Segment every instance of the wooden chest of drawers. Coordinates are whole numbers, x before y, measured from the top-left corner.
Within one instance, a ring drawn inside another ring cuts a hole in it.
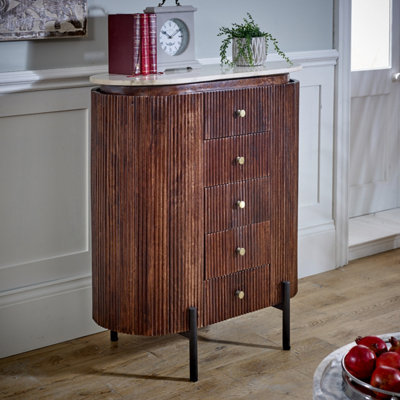
[[[158,335],[190,331],[188,308],[197,309],[197,326],[203,326],[269,306],[278,306],[283,303],[282,281],[290,281],[290,297],[297,293],[297,223],[298,83],[289,79],[288,74],[281,75],[153,87],[133,87],[103,86],[92,91],[92,239],[93,261],[93,316],[100,325],[113,331],[144,335]]]

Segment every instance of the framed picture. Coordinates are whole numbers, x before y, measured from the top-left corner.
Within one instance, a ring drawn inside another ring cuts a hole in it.
[[[87,0],[0,0],[0,41],[26,40],[56,38],[66,38],[83,37],[87,36]]]

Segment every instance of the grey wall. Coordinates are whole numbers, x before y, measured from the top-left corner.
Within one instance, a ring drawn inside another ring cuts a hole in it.
[[[248,10],[262,29],[269,32],[278,39],[281,49],[287,52],[328,49],[332,49],[333,23],[333,0],[181,0],[181,4],[195,6],[198,10],[195,15],[196,30],[195,35],[197,58],[209,58],[218,57],[221,38],[217,37],[219,26],[228,26],[233,22],[239,22]],[[88,38],[82,39],[48,40],[5,42],[0,43],[0,72],[45,69],[107,64],[107,19],[104,13],[126,13],[141,12],[145,7],[157,4],[159,0],[150,1],[146,0],[88,0],[89,12]],[[166,5],[174,5],[174,0],[167,0]]]

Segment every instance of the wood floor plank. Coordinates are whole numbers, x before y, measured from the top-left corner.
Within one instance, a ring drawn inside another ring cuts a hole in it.
[[[300,280],[298,293],[291,303],[292,321],[291,329],[292,351],[281,351],[281,311],[271,308],[261,310],[199,330],[199,383],[190,383],[188,379],[188,340],[178,335],[159,337],[146,337],[121,335],[118,342],[110,342],[108,332],[102,333],[63,343],[0,360],[0,398],[16,400],[68,400],[72,399],[121,400],[135,399],[146,400],[155,399],[160,400],[179,399],[201,400],[208,398],[226,400],[247,398],[277,400],[281,399],[308,400],[312,398],[312,380],[315,369],[325,356],[337,348],[349,343],[358,335],[379,334],[400,331],[400,249],[354,261],[348,266]]]

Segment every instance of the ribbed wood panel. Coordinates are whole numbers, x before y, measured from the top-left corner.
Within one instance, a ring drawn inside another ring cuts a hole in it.
[[[201,311],[202,305],[202,273],[204,262],[204,242],[200,239],[204,234],[204,221],[203,178],[201,165],[203,160],[202,147],[202,94],[190,94],[192,95],[173,96],[169,97],[170,123],[169,177],[169,208],[170,222],[169,226],[170,272],[169,281],[170,297],[165,301],[169,302],[170,312],[170,332],[189,331],[188,308],[193,306]]]
[[[285,85],[275,85],[272,92],[274,106],[272,120],[274,134],[272,146],[274,150],[272,158],[271,189],[271,303],[274,305],[282,303],[282,291],[281,282],[288,279],[291,283],[291,297],[297,293],[297,221],[298,157],[298,82],[291,82]]]
[[[206,235],[205,245],[206,251],[205,278],[208,279],[229,274],[254,267],[265,265],[270,263],[270,223],[267,221],[230,230]],[[245,249],[245,254],[242,256],[235,251],[239,247]]]
[[[269,220],[270,214],[270,178],[266,178],[252,179],[245,181],[211,187],[205,189],[205,232],[210,233],[241,226]],[[238,208],[237,201],[245,201],[245,208]]]
[[[94,318],[101,326],[121,332],[149,335],[157,335],[188,330],[187,310],[191,305],[201,309],[204,256],[204,242],[198,239],[204,235],[204,205],[202,169],[202,113],[198,106],[202,104],[202,94],[192,94],[181,96],[126,96],[110,95],[93,92],[92,172],[93,270]]]
[[[91,138],[92,144],[91,159],[92,177],[92,254],[93,276],[93,311],[94,319],[101,325],[105,327],[117,327],[123,331],[130,331],[134,312],[132,300],[133,291],[125,285],[127,281],[132,281],[131,258],[132,254],[130,247],[125,254],[122,250],[121,236],[126,227],[130,232],[130,227],[123,224],[122,216],[127,210],[120,206],[120,189],[125,183],[132,190],[132,185],[125,174],[133,171],[132,163],[124,169],[125,155],[117,156],[119,148],[133,149],[132,138],[129,134],[125,136],[127,130],[129,101],[123,98],[107,98],[93,91],[92,96],[92,128],[94,133]],[[115,112],[120,116],[118,122],[113,116]],[[121,325],[121,320],[123,316],[127,317]]]
[[[285,235],[286,239],[291,245],[286,248],[285,257],[285,265],[287,265],[287,279],[292,283],[291,292],[292,297],[298,292],[298,210],[298,186],[299,152],[299,82],[295,82],[291,81],[287,86],[287,90],[285,94],[285,101],[287,105],[285,108],[285,137],[287,138],[285,156],[285,193],[288,194],[284,205],[286,218],[285,221]]]
[[[285,198],[284,207],[285,223],[284,228],[286,245],[284,255],[284,264],[286,267],[282,280],[287,280],[291,282],[291,296],[294,296],[298,290],[298,261],[297,257],[298,219],[298,158],[299,136],[298,116],[299,114],[299,82],[291,82],[286,85],[285,96],[285,110],[284,119],[285,145],[284,166],[285,170],[284,187]]]
[[[261,132],[269,130],[270,118],[270,107],[268,91],[270,87],[258,87],[254,88],[244,88],[237,90],[222,90],[206,93],[204,97],[204,138],[207,139]],[[236,110],[245,110],[246,116],[242,118],[236,114]]]
[[[210,186],[252,178],[268,176],[270,171],[271,134],[269,133],[262,133],[260,134],[251,134],[244,136],[238,136],[227,138],[212,140],[208,140],[204,142],[204,157],[205,179],[205,186]],[[244,157],[244,165],[238,164],[236,160],[237,157]]]
[[[134,283],[137,288],[135,303],[135,324],[133,328],[135,332],[145,335],[165,334],[169,332],[169,289],[168,280],[169,276],[168,195],[168,163],[169,159],[168,146],[168,125],[167,121],[169,110],[166,99],[162,97],[133,97],[131,100],[130,121],[134,129],[134,138],[135,148],[133,153],[129,155],[129,162],[134,162],[136,201],[132,205],[135,218],[134,227],[135,238],[133,243],[137,248],[137,256],[133,261],[137,271]],[[130,195],[122,186],[120,194]]]
[[[203,317],[204,325],[208,325],[217,322],[269,306],[269,265],[235,273],[226,277],[211,279],[204,282],[204,312]],[[244,299],[240,299],[234,295],[237,290],[242,290],[245,294]]]
[[[142,97],[134,98],[106,95],[94,92],[93,97],[94,108],[92,112],[97,118],[96,130],[92,136],[92,181],[93,259],[93,275],[103,286],[98,289],[94,288],[94,297],[98,299],[94,304],[94,318],[102,326],[122,332],[148,335],[169,333],[168,299],[169,295],[168,278],[169,266],[168,229],[168,199],[167,154],[168,131],[156,121],[166,121],[166,103],[159,99]],[[145,129],[148,135],[140,135]]]

